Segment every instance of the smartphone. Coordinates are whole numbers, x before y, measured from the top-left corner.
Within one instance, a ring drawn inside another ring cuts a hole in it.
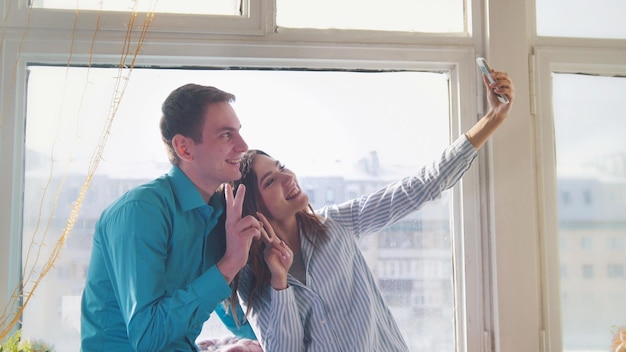
[[[490,75],[491,69],[486,60],[482,57],[477,57],[476,61],[483,74],[486,76],[490,83],[494,83],[495,81]],[[509,104],[509,100],[505,95],[501,94],[497,94],[498,99],[501,103],[505,104]]]

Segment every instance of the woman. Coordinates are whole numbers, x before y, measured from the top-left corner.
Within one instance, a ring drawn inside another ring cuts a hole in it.
[[[514,97],[513,84],[506,73],[493,71],[491,75],[496,81],[492,85],[483,77],[485,86],[489,88],[490,111],[468,131],[447,148],[432,166],[423,168],[413,175],[365,196],[314,211],[310,205],[308,196],[300,188],[294,173],[262,151],[251,150],[245,154],[241,167],[242,179],[236,183],[246,185],[243,215],[256,215],[263,225],[262,234],[263,242],[257,241],[252,245],[248,264],[239,274],[235,281],[233,300],[241,302],[251,326],[265,351],[409,351],[407,346],[381,294],[356,242],[365,235],[376,233],[422,207],[426,202],[438,198],[443,191],[453,186],[471,165],[479,149],[509,114]],[[496,94],[505,94],[512,103],[506,104],[499,102]]]

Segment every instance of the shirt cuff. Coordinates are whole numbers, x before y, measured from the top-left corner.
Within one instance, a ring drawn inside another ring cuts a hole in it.
[[[232,291],[222,274],[218,269],[216,265],[215,265],[210,268],[192,284],[194,291],[199,298],[202,305],[208,310],[212,311],[217,304],[225,299],[230,297]]]
[[[451,145],[455,153],[461,155],[465,155],[468,160],[472,160],[478,153],[478,151],[469,140],[466,135],[467,134],[463,134],[457,138]]]

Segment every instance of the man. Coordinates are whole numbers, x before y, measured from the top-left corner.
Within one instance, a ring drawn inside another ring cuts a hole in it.
[[[260,223],[252,216],[241,218],[243,196],[234,197],[231,186],[225,186],[225,196],[217,191],[220,185],[240,178],[239,161],[248,146],[240,134],[240,122],[231,104],[236,97],[213,87],[187,84],[171,92],[162,106],[161,133],[173,167],[168,173],[123,195],[104,211],[96,225],[90,263],[82,299],[81,338],[81,351],[197,351],[195,340],[214,309],[235,335],[255,339],[249,324],[235,325],[223,301],[231,295],[230,282],[246,263],[251,240],[260,236]]]

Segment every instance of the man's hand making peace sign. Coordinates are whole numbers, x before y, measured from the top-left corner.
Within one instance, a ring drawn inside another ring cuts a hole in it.
[[[253,239],[260,239],[261,223],[254,217],[249,215],[242,218],[242,210],[245,193],[245,185],[240,185],[235,195],[233,195],[233,187],[229,184],[225,184],[226,215],[225,225],[226,237],[226,248],[225,253],[221,260],[217,263],[217,267],[224,277],[226,281],[229,285],[236,275],[247,263],[249,251]]]

